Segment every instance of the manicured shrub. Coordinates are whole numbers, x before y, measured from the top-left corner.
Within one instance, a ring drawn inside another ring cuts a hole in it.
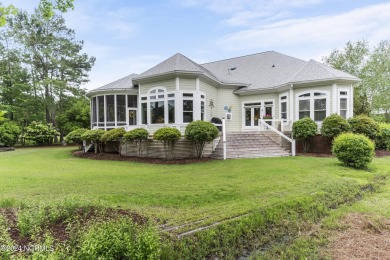
[[[116,129],[112,129],[104,133],[100,141],[104,143],[111,142],[115,143],[114,148],[121,154],[122,139],[123,137],[126,132],[124,128],[114,128]]]
[[[382,123],[379,124],[380,130],[380,132],[376,141],[377,147],[377,148],[385,150],[390,150],[390,124]]]
[[[160,239],[156,231],[151,226],[142,227],[135,225],[129,218],[120,218],[120,220],[100,222],[94,225],[84,234],[81,237],[77,251],[77,259],[159,259],[161,250],[160,247]]]
[[[321,130],[321,134],[326,137],[333,138],[337,136],[342,133],[350,131],[350,126],[346,119],[345,119],[339,115],[335,114],[332,114],[324,119],[322,125]]]
[[[95,153],[103,151],[102,146],[101,137],[107,132],[104,130],[100,129],[97,129],[93,130],[89,130],[82,134],[82,139],[90,143],[94,143],[95,145]]]
[[[351,127],[351,131],[354,133],[359,134],[363,134],[370,138],[371,140],[375,140],[377,137],[380,131],[379,126],[379,124],[369,117],[364,115],[360,115],[349,119],[348,121]]]
[[[33,121],[26,129],[25,135],[25,139],[30,140],[34,142],[39,145],[42,145],[49,144],[53,143],[55,137],[60,135],[60,133],[50,124],[43,123],[41,122],[37,122]]]
[[[317,134],[317,125],[311,118],[307,117],[304,118],[294,122],[292,126],[292,134],[294,139],[302,140],[303,141],[303,145],[304,151],[305,152],[307,153],[309,149],[309,146],[307,142],[307,138],[314,136]]]
[[[65,137],[66,142],[73,144],[77,144],[81,150],[83,142],[82,135],[89,130],[84,128],[80,128],[72,131],[67,135]]]
[[[163,142],[164,146],[165,154],[166,159],[172,159],[173,155],[173,147],[176,142],[180,139],[181,135],[180,131],[178,129],[169,127],[165,127],[158,129],[154,134],[152,139],[157,140]]]
[[[6,147],[15,145],[15,144],[18,140],[21,133],[21,131],[18,125],[11,121],[7,121],[5,122],[0,124],[0,146],[6,146]]]
[[[147,139],[149,135],[149,133],[146,129],[142,128],[137,128],[127,132],[124,136],[124,140],[132,142],[135,142],[136,145],[138,150],[138,154],[141,155],[142,150],[142,141]]]
[[[218,129],[212,123],[199,120],[198,121],[194,121],[188,124],[185,131],[185,138],[194,142],[196,151],[196,156],[199,158],[203,157],[202,156],[203,150],[206,142],[210,142],[214,140],[214,139],[218,137],[219,133]]]
[[[372,161],[374,155],[375,147],[374,143],[370,139],[364,135],[360,134],[347,133],[343,133],[334,139],[332,148],[332,152],[341,162],[347,166],[357,168],[361,168],[365,167],[368,163]]]

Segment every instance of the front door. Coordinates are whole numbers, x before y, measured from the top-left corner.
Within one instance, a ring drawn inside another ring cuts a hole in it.
[[[128,125],[137,125],[137,110],[135,109],[129,109],[128,112],[128,116],[129,120]]]
[[[244,104],[244,129],[247,130],[257,130],[258,128],[258,120],[260,119],[261,109],[261,104],[260,102],[258,103],[252,103]]]

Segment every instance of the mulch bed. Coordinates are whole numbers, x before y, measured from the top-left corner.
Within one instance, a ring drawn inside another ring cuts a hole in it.
[[[343,221],[343,224],[349,226],[348,229],[338,234],[338,235],[334,240],[330,248],[331,254],[333,259],[390,259],[390,219],[381,219],[379,223],[373,222],[365,215],[354,213],[346,216]]]
[[[13,147],[0,147],[0,152],[4,152],[13,151],[16,149]]]
[[[199,158],[177,159],[167,160],[160,158],[133,157],[122,156],[118,156],[120,155],[116,153],[98,153],[96,154],[91,152],[85,153],[82,151],[73,151],[72,154],[77,157],[90,159],[97,160],[105,160],[120,161],[137,162],[153,164],[189,164],[205,162],[214,160],[215,159],[207,158]]]

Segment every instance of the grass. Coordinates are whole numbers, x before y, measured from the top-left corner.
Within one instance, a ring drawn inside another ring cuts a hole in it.
[[[0,206],[8,206],[24,203],[35,205],[42,203],[48,204],[66,199],[72,199],[89,203],[93,205],[103,205],[109,207],[120,206],[171,223],[179,223],[201,219],[219,220],[246,213],[256,209],[319,191],[341,181],[355,181],[361,185],[372,181],[373,173],[382,173],[389,164],[386,159],[378,159],[371,165],[370,172],[342,167],[334,158],[323,158],[295,157],[214,161],[201,164],[181,165],[153,165],[138,163],[86,160],[72,157],[70,151],[75,148],[33,148],[31,149],[20,149],[14,152],[0,154],[1,171],[0,196]]]
[[[115,208],[119,206],[149,217],[161,224],[176,225],[192,223],[176,232],[183,232],[201,226],[243,215],[243,217],[223,222],[217,226],[179,239],[162,233],[162,245],[161,258],[203,258],[207,257],[232,258],[243,256],[243,252],[253,252],[252,258],[317,258],[320,247],[327,243],[326,232],[319,232],[315,238],[303,235],[320,222],[326,229],[337,228],[339,219],[348,212],[373,212],[389,217],[390,184],[381,187],[379,193],[369,193],[385,183],[385,176],[390,175],[390,160],[386,158],[375,158],[367,170],[357,170],[344,167],[334,158],[291,157],[218,161],[210,161],[206,163],[185,165],[155,165],[114,161],[99,161],[77,158],[71,155],[72,147],[55,147],[51,148],[37,148],[19,149],[14,152],[0,153],[0,208],[20,208],[19,221],[20,230],[27,234],[36,234],[48,219],[72,219],[72,213],[79,205],[88,207],[92,206]],[[41,217],[34,209],[52,210]],[[69,209],[65,211],[54,212],[57,206]],[[0,240],[9,241],[6,237],[0,235]],[[81,233],[75,237],[84,237]]]

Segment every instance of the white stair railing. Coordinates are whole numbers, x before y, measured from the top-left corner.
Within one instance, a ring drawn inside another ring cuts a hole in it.
[[[296,145],[295,140],[287,136],[280,131],[278,130],[274,127],[265,122],[270,120],[259,119],[259,131],[266,130],[272,131],[274,132],[286,140],[291,143],[291,150],[292,156],[295,156],[296,154]]]
[[[223,117],[222,122],[222,126],[223,148],[223,160],[226,160],[227,156],[226,140],[226,127],[225,120]]]

